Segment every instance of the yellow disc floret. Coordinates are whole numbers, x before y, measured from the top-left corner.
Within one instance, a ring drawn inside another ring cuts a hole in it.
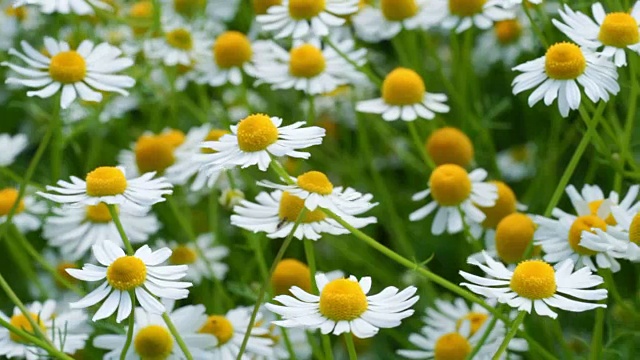
[[[322,290],[320,295],[319,308],[321,314],[330,319],[336,321],[350,321],[356,319],[368,309],[368,302],[366,297],[360,286],[357,282],[346,279],[337,279],[328,283]]]
[[[596,200],[588,203],[588,205],[592,216],[593,215],[597,215],[600,208],[600,207],[604,201],[605,200]],[[607,224],[610,225],[617,225],[617,223],[614,217],[613,218],[613,214],[609,213],[609,215],[604,219]]]
[[[295,20],[310,19],[315,17],[321,13],[325,8],[326,4],[326,0],[289,0],[288,8],[290,16]]]
[[[449,0],[449,9],[452,15],[456,15],[461,17],[465,17],[472,16],[476,14],[482,13],[484,5],[486,2],[486,0]]]
[[[468,199],[471,192],[471,181],[466,170],[457,165],[451,164],[445,164],[437,167],[430,176],[429,185],[432,197],[442,206],[455,206],[461,204],[464,200]]]
[[[380,4],[380,8],[385,18],[391,21],[401,21],[405,19],[410,18],[416,15],[419,9],[416,0],[381,0]]]
[[[240,32],[236,31],[227,31],[219,36],[216,40],[213,49],[214,58],[218,66],[222,68],[228,68],[241,66],[252,58],[252,51],[251,44],[247,36]]]
[[[146,266],[140,258],[133,256],[122,256],[124,257],[117,258],[107,269],[106,277],[109,284],[114,288],[123,291],[131,290],[143,284],[146,279],[147,271]]]
[[[253,5],[253,8],[256,15],[259,15],[266,14],[268,9],[269,8],[274,5],[280,5],[282,4],[282,0],[254,0],[252,1]]]
[[[197,254],[195,250],[186,246],[179,246],[172,250],[172,254],[169,259],[170,263],[175,265],[192,264],[197,260]]]
[[[56,272],[59,276],[63,278],[68,282],[73,284],[78,282],[78,279],[75,278],[69,274],[66,270],[69,269],[77,269],[78,267],[75,263],[69,262],[60,262],[56,267]],[[57,280],[56,280],[55,284],[61,288],[66,288],[66,286]]]
[[[492,181],[489,183],[495,184],[498,190],[498,198],[494,206],[490,207],[485,207],[477,206],[486,216],[485,220],[482,222],[482,226],[493,230],[504,217],[515,212],[516,210],[516,198],[511,188],[503,182],[499,181]]]
[[[295,77],[308,78],[312,78],[322,73],[326,67],[326,63],[322,50],[310,44],[304,44],[294,48],[290,52],[289,72]]]
[[[0,216],[4,216],[8,215],[11,209],[17,201],[19,192],[13,188],[6,188],[0,190]],[[23,200],[22,198],[16,209],[15,214],[21,213],[25,208],[24,198]]]
[[[277,265],[271,278],[271,283],[274,290],[277,295],[285,294],[289,294],[289,290],[292,286],[296,286],[305,291],[310,292],[311,288],[310,271],[307,265],[295,259],[282,259]]]
[[[333,189],[333,184],[329,180],[327,176],[323,173],[318,171],[309,171],[297,177],[297,183],[300,188],[312,193],[317,193],[323,195],[328,195],[332,193]]]
[[[217,338],[218,342],[217,346],[221,346],[228,342],[233,336],[234,332],[233,326],[229,320],[223,316],[217,315],[209,316],[206,322],[199,331],[201,333],[212,334]]]
[[[19,21],[24,21],[27,17],[28,14],[27,10],[27,6],[20,6],[16,7],[12,5],[11,5],[5,8],[5,14],[11,17],[15,18]]]
[[[638,43],[640,41],[640,37],[637,20],[628,13],[618,12],[617,12],[607,14],[600,28],[598,38],[604,45],[622,48]]]
[[[86,191],[89,196],[110,196],[124,193],[127,187],[127,181],[123,172],[119,169],[115,167],[99,167],[86,175]]]
[[[176,148],[184,143],[186,137],[183,131],[173,129],[169,129],[156,136],[162,139],[169,144],[174,148]]]
[[[578,46],[572,43],[564,42],[553,44],[548,50],[545,55],[545,69],[547,76],[553,79],[560,80],[566,80],[575,79],[582,75],[586,68],[586,60],[582,51]]]
[[[555,294],[556,288],[555,271],[552,266],[545,262],[540,260],[529,260],[519,263],[513,273],[510,283],[510,288],[519,295],[525,298],[533,300],[548,298]]]
[[[108,206],[104,203],[98,203],[100,204],[86,206],[86,219],[91,222],[96,223],[108,223],[112,221],[112,218]]]
[[[472,347],[465,337],[456,332],[448,333],[442,336],[436,341],[434,349],[434,359],[439,360],[464,360],[471,351]]]
[[[174,152],[175,147],[160,136],[147,135],[143,135],[137,141],[134,149],[136,164],[140,173],[143,173],[155,171],[160,173],[170,166],[174,164],[175,160]]]
[[[18,313],[20,314],[13,315],[10,320],[10,324],[19,329],[21,329],[26,332],[33,333],[34,329],[28,319],[22,313]],[[40,319],[38,314],[29,313],[29,315],[35,323],[39,326],[43,333],[46,333],[46,328],[44,322]],[[22,343],[26,343],[29,341],[23,337],[12,332],[9,332],[9,336],[12,341]]]
[[[640,245],[640,213],[637,213],[634,217],[631,222],[628,230],[629,234],[629,238],[630,242],[637,244],[635,245]]]
[[[513,213],[503,218],[498,224],[496,228],[495,239],[496,250],[500,259],[507,263],[516,263],[522,258],[527,248],[532,241],[535,231],[535,225],[529,216],[519,213]]]
[[[166,33],[165,37],[168,44],[173,47],[178,49],[190,51],[193,47],[193,38],[191,34],[187,29],[183,28],[179,28]]]
[[[591,256],[596,254],[597,252],[590,250],[579,245],[583,231],[593,232],[591,228],[598,228],[602,230],[606,230],[607,226],[606,222],[594,215],[587,215],[576,218],[570,228],[568,236],[568,240],[571,247],[578,254]]]
[[[456,325],[456,329],[459,330],[461,326],[464,321],[470,321],[470,336],[474,335],[480,328],[485,322],[488,319],[489,315],[485,313],[473,312],[469,312],[468,314],[461,318],[457,320]]]
[[[387,75],[383,82],[382,89],[382,97],[385,103],[392,105],[408,105],[421,103],[424,97],[426,89],[423,79],[413,70],[405,68],[396,68]]]
[[[225,135],[230,133],[229,131],[225,130],[218,129],[214,129],[209,132],[205,138],[204,141],[219,141],[220,138]],[[217,152],[216,150],[210,148],[202,147],[201,150],[202,153],[211,154]]]
[[[134,339],[134,349],[141,359],[150,360],[162,360],[166,359],[170,356],[173,349],[174,343],[173,337],[165,327],[157,325],[149,325],[139,330]]]
[[[426,141],[426,149],[428,154],[432,158],[436,165],[449,164],[455,164],[464,167],[469,166],[474,156],[474,148],[472,143],[468,136],[458,129],[451,127],[444,127],[433,132]]]
[[[278,140],[278,130],[271,120],[269,116],[262,114],[255,114],[247,117],[239,122],[237,129],[237,136],[239,148],[246,152],[253,152],[265,150],[270,145],[274,143]]]
[[[286,221],[295,222],[304,207],[304,200],[287,192],[283,192],[282,195],[279,206],[279,218]],[[300,223],[309,223],[321,221],[326,218],[326,214],[319,209],[312,211],[306,211]]]
[[[135,35],[142,35],[149,30],[153,18],[154,12],[153,2],[146,0],[145,0],[134,3],[129,10],[129,15],[133,21],[137,25],[132,25],[132,30]]]
[[[81,81],[85,78],[87,70],[86,61],[78,52],[70,50],[72,51],[67,51],[61,52],[52,57],[49,66],[49,74],[53,80],[65,84],[69,84]]]
[[[514,43],[519,39],[522,33],[522,26],[517,19],[511,19],[507,20],[497,21],[494,25],[494,32],[499,43],[503,45],[506,45]]]
[[[206,0],[174,0],[174,9],[179,13],[186,16],[192,16],[196,15],[203,10],[206,4]]]

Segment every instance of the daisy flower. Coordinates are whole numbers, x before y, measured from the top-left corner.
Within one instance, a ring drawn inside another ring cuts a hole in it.
[[[413,315],[414,311],[410,307],[418,301],[419,297],[414,295],[417,290],[413,285],[401,291],[394,287],[388,287],[378,294],[367,296],[371,287],[371,277],[362,277],[359,282],[354,276],[329,281],[325,274],[315,274],[316,281],[320,295],[311,294],[297,287],[293,287],[289,290],[294,296],[282,295],[276,296],[274,300],[283,305],[266,304],[267,309],[283,317],[283,320],[273,322],[273,324],[284,327],[312,329],[320,329],[322,334],[332,333],[336,336],[346,332],[352,333],[359,338],[368,338],[376,335],[380,328],[392,328],[401,325],[401,320]]]
[[[581,312],[594,309],[599,307],[606,308],[606,304],[588,302],[607,299],[607,289],[589,289],[603,283],[603,279],[597,275],[593,275],[589,269],[585,267],[573,272],[574,264],[571,259],[567,259],[553,267],[542,260],[528,260],[519,263],[514,271],[510,271],[501,263],[490,258],[487,254],[483,254],[486,266],[474,260],[469,260],[470,264],[480,267],[490,278],[483,278],[460,270],[460,275],[471,283],[460,283],[475,293],[508,305],[513,308],[531,313],[532,307],[538,315],[551,317],[555,319],[558,315],[550,308],[557,308],[568,311]]]
[[[617,225],[607,227],[606,231],[597,228],[593,229],[595,233],[583,232],[581,241],[579,245],[588,250],[596,252],[601,252],[606,251],[608,254],[617,259],[625,259],[634,262],[640,262],[640,214],[638,211],[640,203],[636,203],[634,206],[627,210],[624,205],[611,207],[611,213]]]
[[[40,218],[47,213],[48,209],[44,203],[36,201],[35,197],[25,194],[20,201],[16,209],[11,221],[17,228],[20,232],[24,233],[39,229],[42,223]],[[12,188],[0,188],[0,224],[4,224],[7,220],[10,210],[15,205],[19,193],[18,189]]]
[[[536,228],[536,225],[530,216],[517,212],[506,216],[500,221],[491,236],[485,236],[485,253],[494,259],[498,259],[507,264],[514,267],[523,257],[527,249],[533,241]],[[469,256],[468,260],[473,259],[482,263],[484,260],[483,252],[479,252]],[[539,254],[540,250],[539,246],[533,247],[533,254]]]
[[[85,325],[88,317],[84,311],[80,310],[65,311],[53,300],[47,300],[43,303],[35,302],[26,306],[29,315],[41,329],[43,333],[48,335],[49,339],[57,349],[68,354],[72,354],[84,347],[89,334]],[[25,358],[29,360],[43,359],[42,351],[17,334],[15,334],[4,328],[0,327],[0,355],[9,358]],[[27,318],[16,306],[12,316],[8,317],[0,311],[0,318],[14,326],[29,333],[34,332],[31,324]]]
[[[207,35],[194,29],[190,26],[181,22],[166,24],[164,27],[164,36],[160,38],[154,38],[145,41],[143,45],[144,54],[151,60],[158,60],[167,66],[171,66],[180,65],[190,67],[197,63],[203,58],[207,56],[207,49],[210,44]]]
[[[252,308],[248,307],[239,307],[229,311],[224,315],[212,315],[207,318],[205,323],[200,328],[199,333],[215,335],[215,341],[211,342],[206,348],[207,352],[212,359],[227,360],[233,360],[237,358],[241,346],[252,315]],[[254,326],[251,330],[247,344],[245,354],[241,359],[265,358],[270,359],[274,358],[273,340],[269,336],[269,329]],[[254,322],[257,324],[263,322],[263,316],[259,311]]]
[[[474,49],[475,55],[473,59],[474,63],[480,70],[487,71],[493,65],[500,62],[506,66],[511,67],[515,65],[517,60],[524,53],[532,52],[537,47],[537,40],[531,29],[529,21],[526,17],[517,17],[517,18],[498,21],[493,24],[493,29],[485,31],[478,38],[477,44]]]
[[[452,164],[445,164],[437,167],[432,173],[429,180],[429,189],[414,194],[412,201],[422,200],[431,195],[434,200],[410,214],[410,221],[416,221],[421,220],[438,208],[432,226],[431,230],[434,235],[439,235],[446,231],[451,234],[457,233],[463,230],[463,215],[472,221],[479,223],[483,222],[486,216],[478,206],[490,207],[495,205],[498,195],[497,185],[482,181],[487,177],[487,172],[483,169],[477,169],[469,173],[460,166]]]
[[[17,134],[13,136],[3,133],[0,136],[0,148],[4,149],[0,154],[0,167],[6,167],[12,165],[18,155],[27,147],[28,143],[28,139],[26,135],[22,134]]]
[[[74,261],[84,257],[92,246],[104,240],[111,240],[119,246],[124,246],[119,233],[106,204],[101,203],[82,207],[65,207],[53,209],[53,215],[46,218],[42,236],[47,239],[50,246],[59,248],[60,252],[70,260]],[[151,235],[157,232],[161,226],[156,216],[147,209],[147,213],[142,213],[118,207],[118,216],[129,239],[134,244],[147,241]]]
[[[353,83],[358,72],[351,63],[346,60],[330,46],[322,46],[320,42],[316,40],[305,42],[295,42],[290,51],[286,51],[273,41],[263,42],[256,45],[256,55],[253,61],[255,68],[253,76],[258,79],[257,83],[266,83],[271,84],[272,89],[294,89],[303,91],[310,95],[316,95],[333,91],[342,85]],[[366,62],[366,49],[355,49],[355,44],[352,38],[340,41],[334,40],[334,45],[354,63],[360,66]]]
[[[589,215],[593,215],[598,217],[610,225],[616,225],[615,219],[611,216],[611,206],[620,204],[626,211],[631,206],[637,197],[640,186],[635,185],[631,187],[623,199],[619,204],[619,195],[614,191],[610,192],[609,197],[605,197],[604,193],[598,185],[585,184],[580,192],[572,185],[568,185],[565,191],[571,202],[578,216]],[[556,207],[553,211],[553,215],[557,217],[563,216],[569,214]]]
[[[41,22],[40,22],[37,16],[25,6],[14,6],[14,0],[0,0],[0,50],[7,50],[13,46],[15,40],[21,31],[36,29]]]
[[[243,80],[243,72],[251,75],[255,74],[255,70],[251,62],[254,52],[251,41],[245,34],[237,31],[228,31],[219,35],[214,42],[211,56],[196,64],[195,70],[198,74],[196,82],[203,84],[206,83],[213,87],[222,86],[228,83],[235,85],[240,85]]]
[[[484,234],[485,242],[492,240],[494,240],[496,227],[502,219],[511,214],[516,212],[518,205],[515,193],[513,191],[508,185],[503,182],[493,180],[488,182],[496,186],[498,196],[493,206],[476,206],[485,214],[485,219],[479,223],[469,220],[467,222],[470,228],[470,231],[474,238],[478,239]]]
[[[470,1],[452,0],[434,0],[427,3],[424,20],[432,24],[439,24],[445,29],[455,29],[456,33],[464,32],[474,26],[480,29],[487,29],[491,27],[494,22],[514,18],[516,14],[495,5],[485,4],[487,0],[474,0]]]
[[[160,315],[148,311],[143,308],[136,308],[133,335],[133,341],[126,354],[125,360],[144,359],[159,359],[176,360],[186,358],[175,338]],[[164,305],[167,309],[167,314],[171,320],[194,359],[205,359],[208,355],[204,349],[207,343],[215,342],[215,338],[208,334],[201,334],[197,332],[207,319],[204,305],[189,305],[173,310],[174,301],[165,301]],[[108,360],[118,360],[123,351],[127,336],[125,333],[116,335],[97,335],[93,341],[94,347],[108,350],[103,359]]]
[[[191,281],[196,285],[200,284],[203,279],[210,279],[215,278],[223,281],[230,267],[221,261],[229,255],[229,249],[225,246],[216,243],[211,233],[200,234],[193,243],[180,244],[174,241],[165,245],[171,249],[172,254],[168,261],[173,265],[187,265],[189,266],[185,280]],[[164,242],[158,242],[157,245],[164,247]]]
[[[217,141],[204,142],[200,146],[205,150],[215,150],[209,154],[200,154],[199,158],[203,163],[200,171],[206,173],[208,177],[218,174],[219,170],[239,166],[245,168],[257,164],[261,171],[267,171],[273,155],[277,157],[287,156],[306,159],[310,157],[310,153],[297,151],[311,146],[321,144],[326,130],[316,126],[304,127],[305,122],[297,122],[291,125],[281,127],[283,119],[276,117],[272,117],[262,114],[253,114],[240,121],[237,125],[231,125],[231,134],[224,135]]]
[[[155,172],[150,172],[133,179],[127,179],[122,167],[99,167],[88,173],[84,181],[71,175],[71,183],[60,179],[55,186],[46,186],[47,191],[56,192],[61,195],[40,192],[36,194],[55,202],[75,207],[80,207],[84,205],[96,205],[102,202],[111,205],[119,205],[121,209],[126,208],[131,211],[146,212],[147,208],[159,202],[165,201],[163,195],[172,194],[171,185],[162,177],[153,179]]]
[[[254,232],[266,232],[268,238],[284,238],[291,232],[300,213],[305,206],[305,201],[297,196],[285,191],[277,190],[271,193],[261,192],[256,198],[257,204],[243,199],[234,209],[235,214],[231,215],[231,224]],[[335,235],[347,234],[349,231],[333,219],[329,218],[321,209],[305,212],[294,234],[297,239],[318,240],[323,233]],[[341,212],[340,217],[356,228],[362,228],[377,221],[375,217],[359,218],[360,210],[352,213]]]
[[[24,54],[13,48],[9,50],[9,54],[16,56],[25,62],[28,68],[4,61],[0,65],[7,66],[22,77],[8,77],[5,82],[9,84],[17,84],[32,88],[38,88],[38,91],[27,91],[27,97],[35,96],[43,98],[48,98],[61,91],[60,105],[64,110],[79,97],[84,101],[95,102],[100,102],[104,96],[99,92],[116,92],[125,96],[129,93],[123,89],[135,86],[135,80],[128,76],[116,74],[133,65],[133,60],[121,56],[121,50],[106,43],[102,43],[96,46],[89,40],[82,41],[76,50],[71,50],[69,44],[64,41],[57,41],[49,37],[44,37],[44,43],[47,54],[45,55],[35,49],[25,41],[21,41],[21,47]]]
[[[600,54],[608,58],[612,58],[616,66],[621,67],[627,65],[625,48],[640,54],[640,28],[638,24],[640,20],[640,2],[637,1],[629,13],[625,12],[618,12],[606,13],[601,3],[593,3],[591,7],[594,21],[582,12],[574,11],[566,4],[559,11],[562,22],[556,19],[551,19],[554,25],[573,41],[580,45],[594,50],[602,48]]]
[[[570,109],[577,109],[581,101],[581,95],[578,84],[582,85],[588,98],[594,102],[601,100],[609,101],[609,93],[614,95],[618,93],[620,88],[617,82],[618,75],[615,65],[610,61],[572,43],[563,42],[555,44],[548,48],[544,56],[517,66],[512,69],[521,72],[512,82],[513,91],[516,95],[526,90],[536,88],[529,97],[528,101],[530,108],[544,98],[544,103],[548,106],[557,99],[560,112],[563,117],[567,117]]]
[[[110,241],[104,241],[92,246],[93,255],[102,266],[98,266],[91,264],[85,264],[82,269],[69,269],[65,270],[72,276],[80,280],[89,282],[105,280],[100,286],[78,301],[69,305],[73,308],[84,308],[92,306],[104,300],[102,305],[91,320],[95,321],[106,318],[117,312],[116,320],[118,323],[129,316],[134,307],[129,292],[135,291],[135,298],[147,312],[154,314],[161,314],[166,311],[165,306],[156,299],[156,297],[177,300],[187,297],[191,283],[177,281],[185,276],[189,267],[185,265],[178,265],[158,266],[171,257],[172,251],[166,247],[153,252],[146,244],[138,249],[134,255],[126,255],[124,251],[114,243]]]
[[[401,67],[395,69],[386,76],[383,82],[381,91],[382,97],[376,99],[361,101],[356,104],[356,111],[367,113],[381,114],[383,119],[387,121],[392,121],[400,119],[407,121],[412,121],[418,118],[431,119],[435,118],[435,113],[445,113],[449,112],[449,106],[445,104],[448,98],[445,94],[439,93],[432,93],[426,92],[425,84],[422,78],[414,71],[410,69]]]
[[[381,0],[379,9],[371,6],[366,6],[351,17],[357,37],[367,42],[374,43],[392,39],[403,30],[413,30],[419,28],[425,29],[431,24],[425,23],[426,16],[425,12],[427,7],[428,0]]]
[[[153,21],[155,11],[153,1],[149,0],[141,0],[133,3],[128,9],[127,17],[131,19],[133,24],[137,25],[131,25],[131,29],[134,36],[140,38],[147,34],[147,33],[151,28]]]
[[[16,0],[14,4],[15,7],[26,5],[32,5],[40,7],[40,11],[45,14],[59,13],[63,14],[90,15],[94,14],[94,7],[104,11],[113,11],[112,5],[109,1],[97,0]]]
[[[455,164],[465,168],[472,164],[474,156],[474,146],[469,137],[459,129],[451,127],[443,127],[432,132],[426,142],[425,146],[427,153],[436,165],[451,164]]]
[[[536,172],[536,160],[537,148],[536,144],[532,142],[521,145],[513,146],[499,152],[496,158],[497,165],[505,181],[510,182],[517,182],[534,176]]]
[[[274,38],[278,39],[288,37],[299,38],[315,36],[320,37],[328,35],[330,31],[329,27],[337,27],[343,25],[346,21],[342,16],[355,13],[358,9],[358,0],[283,0],[281,4],[274,4],[267,9],[267,14],[263,15],[259,15],[255,18],[264,31],[275,33]]]
[[[272,6],[277,5],[281,5],[282,1],[283,0],[255,0],[251,1],[254,12],[256,15],[260,15],[267,14],[267,10]]]
[[[276,295],[293,295],[289,290],[294,286],[295,286],[307,292],[311,291],[310,269],[307,265],[296,259],[290,258],[286,258],[278,262],[271,277],[271,283],[273,290]]]

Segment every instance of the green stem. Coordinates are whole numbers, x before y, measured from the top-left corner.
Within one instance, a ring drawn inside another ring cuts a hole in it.
[[[357,355],[353,338],[352,334],[349,332],[344,333],[344,337],[346,344],[349,356],[349,360],[357,360]]]
[[[254,234],[248,234],[247,239],[250,243],[250,245],[253,249],[255,258],[258,263],[260,272],[264,281],[269,281],[270,277],[265,260],[264,252],[261,244],[260,243],[260,238]]]
[[[316,115],[315,106],[315,99],[314,95],[308,94],[308,107],[309,105],[307,120],[307,125],[310,126],[314,124],[315,122]]]
[[[333,360],[333,355],[331,341],[330,337],[327,335],[321,335],[322,345],[326,360]]]
[[[591,342],[591,346],[589,360],[597,360],[601,358],[602,354],[602,345],[603,331],[605,315],[605,308],[597,308],[596,311],[596,317],[593,329],[592,337]]]
[[[479,351],[483,346],[486,341],[494,328],[497,322],[498,318],[495,316],[493,316],[490,321],[482,336],[478,342],[474,347],[472,351],[465,359],[470,360],[474,358],[474,357]]]
[[[167,326],[174,337],[180,348],[185,356],[187,360],[194,360],[186,344],[177,330],[171,319],[167,313],[167,312],[162,313],[162,317]]]
[[[277,175],[279,177],[285,182],[289,185],[294,185],[295,183],[291,178],[287,172],[282,166],[279,162],[274,159],[272,159],[270,168],[271,167]]]
[[[289,359],[291,360],[295,360],[297,359],[295,351],[292,344],[286,328],[282,328],[280,329],[285,346],[289,355]]]
[[[628,109],[623,135],[621,161],[625,159],[630,152],[632,134],[636,115],[638,96],[640,89],[639,85],[636,80],[637,76],[637,59],[630,57],[629,59],[630,79],[631,87],[630,102],[627,108]]]
[[[539,40],[545,48],[549,47],[549,44],[545,37],[545,36],[537,23],[536,23],[531,15],[529,8],[529,4],[525,1],[522,2],[522,7],[535,33]]]
[[[417,131],[416,126],[414,122],[408,122],[408,126],[411,136],[416,147],[418,151],[423,159],[428,170],[431,170],[435,168],[435,165],[432,159],[428,155],[425,147]]]
[[[316,270],[316,266],[313,245],[313,240],[303,239],[303,243],[305,254],[310,273],[310,277],[311,285],[312,292],[317,292],[318,290],[317,285],[315,279]]]
[[[12,332],[24,339],[29,343],[37,346],[45,350],[51,355],[57,359],[66,360],[74,360],[73,358],[51,346],[47,343],[34,336],[30,333],[16,327],[11,324],[0,317],[0,326],[5,328],[11,332]]]
[[[128,326],[125,344],[124,344],[122,352],[120,355],[120,360],[125,360],[128,350],[133,340],[133,336],[135,320],[135,314],[136,300],[135,295],[133,290],[130,290],[129,293],[131,299],[132,305],[132,309],[128,321]]]
[[[51,125],[54,129],[53,136],[52,148],[50,154],[51,163],[52,179],[56,180],[60,178],[61,167],[63,154],[63,144],[62,125],[60,119],[60,97],[56,97],[53,112],[51,119]]]
[[[328,45],[346,61],[350,64],[357,70],[365,74],[372,82],[378,86],[382,85],[383,80],[379,77],[368,68],[364,66],[359,65],[351,59],[332,42],[328,36],[323,38],[324,42]]]
[[[518,315],[514,321],[511,325],[511,328],[502,342],[499,348],[493,357],[493,360],[499,360],[503,352],[505,352],[511,340],[517,332],[519,327],[522,323],[527,313],[524,311],[519,311]]]
[[[128,255],[133,255],[134,251],[132,246],[125,232],[119,217],[118,211],[116,205],[112,204],[108,204],[108,208],[111,216],[125,246]]]

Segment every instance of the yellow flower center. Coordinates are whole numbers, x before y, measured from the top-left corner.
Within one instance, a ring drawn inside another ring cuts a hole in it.
[[[415,0],[381,0],[380,6],[382,13],[387,20],[394,21],[401,21],[405,19],[410,18],[416,15],[419,9],[417,4]]]
[[[433,132],[428,139],[426,143],[426,149],[428,154],[434,161],[436,165],[449,164],[455,164],[466,168],[472,161],[474,154],[474,148],[472,143],[468,136],[458,129],[451,127],[444,127]]]
[[[326,4],[326,0],[290,0],[288,5],[289,13],[292,18],[296,20],[309,19],[313,18],[319,15],[325,8]]]
[[[49,69],[49,74],[53,80],[65,84],[69,84],[81,81],[85,78],[87,70],[85,59],[80,54],[75,51],[65,51],[57,54],[51,58]]]
[[[587,215],[576,218],[569,230],[568,239],[571,248],[578,254],[591,256],[597,254],[597,252],[590,250],[579,245],[583,231],[594,232],[590,229],[595,228],[606,230],[607,226],[606,222],[594,215]]]
[[[535,229],[535,225],[529,216],[519,213],[513,213],[503,218],[498,224],[496,229],[495,240],[496,249],[499,257],[506,263],[516,263],[522,258],[528,246],[533,240]]]
[[[112,221],[112,218],[108,206],[104,203],[98,203],[100,204],[86,206],[86,219],[94,223],[108,223]]]
[[[119,169],[115,167],[99,167],[86,175],[86,184],[87,194],[90,196],[107,196],[123,194],[127,187],[127,181],[123,172]]]
[[[520,145],[518,146],[514,146],[514,147],[510,149],[509,153],[512,159],[516,161],[517,162],[524,162],[528,159],[530,155],[528,150],[526,146],[524,145]]]
[[[174,340],[172,336],[166,328],[158,325],[150,325],[139,330],[134,339],[134,349],[141,359],[148,360],[163,360],[168,358],[173,350]]]
[[[276,5],[280,5],[282,4],[282,0],[253,0],[253,8],[256,15],[266,14],[269,7]]]
[[[638,213],[633,218],[628,230],[629,232],[629,240],[634,243],[638,245],[640,245],[640,213]]]
[[[310,271],[307,265],[295,259],[282,259],[277,265],[271,278],[271,283],[274,290],[277,295],[285,294],[289,294],[289,290],[292,286],[296,286],[309,293],[311,289]]]
[[[18,190],[11,188],[6,188],[1,190],[0,191],[0,216],[6,216],[10,211],[16,202],[18,198]],[[17,214],[25,210],[25,206],[24,199],[21,199],[16,209],[15,214]]]
[[[158,135],[157,136],[165,141],[173,147],[175,148],[183,144],[185,140],[186,136],[185,135],[182,131],[173,129],[164,132]]]
[[[511,44],[516,42],[520,37],[522,33],[522,26],[517,19],[511,19],[509,20],[505,20],[499,21],[494,24],[494,31],[499,43],[505,45]]]
[[[466,17],[476,15],[474,14],[482,13],[484,4],[486,3],[486,0],[449,0],[449,9],[452,14],[462,17]]]
[[[481,225],[486,228],[494,229],[503,218],[510,214],[514,213],[516,210],[516,198],[511,188],[501,181],[491,181],[492,184],[495,184],[498,190],[498,199],[493,207],[484,207],[478,206],[481,211],[487,216]]]
[[[66,270],[69,269],[76,269],[78,268],[76,264],[75,263],[67,262],[61,262],[56,266],[56,270],[57,274],[64,278],[67,282],[72,283],[77,283],[78,279],[75,278],[69,274]],[[56,285],[62,288],[64,288],[63,284],[56,280]]]
[[[33,333],[34,329],[28,319],[22,313],[18,313],[20,314],[13,315],[10,320],[10,324],[17,328],[29,333]],[[30,316],[45,334],[46,332],[46,328],[44,322],[39,318],[38,314],[29,313]],[[15,342],[24,343],[28,343],[28,340],[24,339],[23,337],[12,332],[10,332],[9,335],[11,340]]]
[[[519,263],[513,273],[510,283],[510,288],[519,295],[525,298],[533,300],[548,298],[555,294],[556,288],[555,271],[552,266],[545,262],[540,260],[529,260]]]
[[[215,130],[211,130],[205,138],[204,141],[219,141],[219,139],[223,136],[227,134],[230,134],[230,132],[226,130],[214,129]],[[209,154],[214,153],[217,151],[209,148],[201,148],[201,152],[204,153]]]
[[[174,0],[173,2],[175,11],[183,15],[187,16],[191,16],[196,15],[203,10],[206,4],[206,0]]]
[[[546,73],[550,78],[558,80],[564,80],[575,79],[581,75],[582,75],[586,68],[586,60],[582,51],[578,46],[572,43],[564,42],[553,44],[548,50],[545,55],[545,69]]]
[[[11,5],[5,9],[5,14],[11,17],[15,17],[18,21],[24,21],[28,15],[26,6],[15,7]]]
[[[146,267],[142,260],[134,256],[124,256],[116,259],[107,269],[107,273],[106,277],[109,284],[114,288],[123,291],[131,290],[143,284],[146,279],[147,272]]]
[[[132,5],[130,9],[129,14],[133,21],[137,25],[132,25],[132,29],[135,35],[139,36],[144,34],[150,27],[153,16],[154,11],[153,2],[145,0],[144,1],[140,1]]]
[[[382,87],[382,98],[387,104],[394,105],[408,105],[422,102],[426,89],[423,79],[413,70],[405,68],[397,68],[389,73],[384,80]]]
[[[336,321],[344,320],[348,321],[356,319],[368,309],[368,302],[366,297],[360,286],[357,282],[346,279],[337,279],[328,283],[323,289],[320,295],[319,308],[321,314],[330,319]]]
[[[252,55],[252,50],[250,41],[243,33],[236,31],[227,31],[217,38],[213,47],[213,52],[215,60],[218,66],[222,68],[228,68],[240,66],[251,59]]]
[[[434,352],[434,360],[464,360],[471,351],[472,347],[469,343],[463,336],[456,332],[452,332],[441,336],[436,342]]]
[[[459,330],[461,326],[464,321],[470,321],[470,332],[471,330],[470,336],[474,335],[480,328],[485,322],[489,316],[488,314],[475,312],[471,312],[456,321],[456,330]]]
[[[184,246],[179,246],[174,249],[173,250],[172,254],[169,259],[169,263],[176,265],[190,264],[194,263],[197,259],[197,253],[192,249],[188,247]]]
[[[282,195],[279,206],[279,219],[290,222],[295,222],[304,207],[304,200],[294,195],[292,195],[287,192],[283,192]],[[326,218],[326,214],[319,209],[312,211],[306,211],[300,223],[309,223],[321,221]]]
[[[290,53],[289,71],[294,77],[312,78],[318,75],[324,71],[326,66],[326,62],[321,50],[318,48],[310,44],[304,44],[292,49]]]
[[[274,143],[278,140],[278,130],[271,120],[269,116],[262,114],[254,114],[240,121],[237,128],[237,136],[239,148],[243,151],[248,152],[253,152],[265,150],[270,145]]]
[[[179,28],[169,32],[165,35],[167,43],[171,46],[178,49],[185,50],[191,50],[193,47],[193,39],[191,34],[188,29],[183,28]]]
[[[597,200],[589,203],[588,205],[590,209],[591,215],[597,215],[599,209],[604,200]],[[617,223],[615,219],[611,213],[610,212],[606,219],[604,219],[607,224],[610,225],[617,225]]]
[[[213,315],[208,318],[206,322],[199,331],[201,333],[205,333],[214,335],[218,341],[218,347],[223,345],[229,341],[233,337],[234,331],[233,326],[230,321],[223,316],[217,315]]]
[[[328,195],[332,193],[333,189],[333,184],[329,180],[327,176],[323,173],[318,171],[309,171],[297,177],[297,183],[300,188],[312,193],[317,193],[323,195]]]
[[[137,141],[134,149],[136,164],[140,173],[144,173],[154,171],[161,173],[175,162],[174,151],[176,147],[170,142],[161,136],[142,135]]]
[[[471,192],[471,181],[466,170],[459,166],[454,164],[445,164],[437,167],[431,174],[429,182],[432,197],[442,206],[454,206],[458,205],[468,198]]]
[[[640,39],[637,21],[630,14],[621,12],[617,12],[607,14],[600,28],[598,39],[605,45],[622,48],[638,43]]]

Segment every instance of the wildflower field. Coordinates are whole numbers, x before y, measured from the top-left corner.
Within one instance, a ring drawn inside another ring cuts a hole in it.
[[[640,171],[637,123],[640,89],[640,1],[620,0],[163,0],[0,0],[0,359],[221,360],[298,359],[424,359],[447,360],[484,359],[640,359]]]

